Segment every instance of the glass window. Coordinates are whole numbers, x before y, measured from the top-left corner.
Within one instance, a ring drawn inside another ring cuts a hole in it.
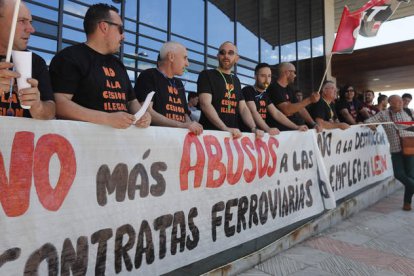
[[[77,42],[84,42],[86,37],[83,31],[76,31],[71,29],[65,28],[63,28],[62,37],[65,39]]]
[[[279,62],[279,47],[277,46],[271,46],[268,42],[263,39],[261,39],[261,62],[263,62],[267,63],[271,65],[278,64]]]
[[[152,0],[150,1],[140,1],[140,14],[139,18],[140,22],[147,23],[145,24],[167,30],[168,9],[167,0]]]
[[[38,17],[49,20],[56,21],[58,20],[58,11],[43,7],[34,4],[28,3],[26,3],[27,6],[31,12],[31,13],[34,18]]]
[[[312,56],[314,57],[323,56],[324,54],[324,41],[323,36],[319,36],[321,37],[317,37],[313,39],[312,40]]]
[[[161,31],[144,25],[140,25],[139,29],[139,33],[143,35],[146,35],[151,37],[156,38],[160,40],[165,41],[167,40],[167,35],[166,31]]]
[[[234,41],[234,25],[233,21],[234,17],[234,8],[233,1],[217,1],[213,4],[208,2],[208,44],[218,48],[223,42],[228,41]],[[217,53],[217,49],[214,54],[215,56]],[[218,7],[214,5],[220,5]]]
[[[63,17],[63,24],[67,26],[75,27],[81,30],[83,30],[83,18],[81,18],[67,14],[64,14]]]
[[[295,61],[296,59],[296,42],[293,42],[288,44],[282,45],[281,50],[281,60],[282,62]]]
[[[82,5],[68,1],[65,1],[64,6],[64,11],[80,16],[83,18],[88,8],[87,6]]]
[[[139,1],[124,1],[125,3],[125,17],[130,19],[137,20],[137,2]]]
[[[237,44],[239,55],[246,57],[253,60],[257,61],[259,60],[258,41],[258,14],[257,12],[258,6],[256,1],[246,0],[238,0],[236,3],[238,16],[237,17]]]
[[[33,27],[34,27],[37,34],[43,34],[48,35],[57,36],[58,27],[55,25],[49,24],[47,23],[34,20],[33,21]]]
[[[57,51],[57,41],[53,39],[49,39],[37,36],[38,35],[31,35],[30,37],[29,46],[41,49],[52,51]]]
[[[57,8],[59,7],[59,0],[50,0],[45,3],[45,1],[36,1],[32,0],[31,2],[34,4],[37,4],[46,5],[50,7]],[[25,2],[27,6],[27,4],[29,3]]]
[[[190,1],[186,0],[173,0],[172,3],[172,21],[171,23],[172,33],[181,35],[192,39],[197,41],[204,42],[204,0],[194,0]]]

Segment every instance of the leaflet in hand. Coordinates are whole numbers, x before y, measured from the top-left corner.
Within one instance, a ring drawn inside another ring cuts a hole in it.
[[[134,124],[144,115],[150,104],[153,96],[155,94],[154,90],[147,95],[147,96],[144,102],[139,110],[135,115],[135,121],[132,123]]]

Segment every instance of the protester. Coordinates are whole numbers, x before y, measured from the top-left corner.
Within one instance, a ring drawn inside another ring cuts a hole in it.
[[[272,78],[272,74],[270,66],[266,63],[259,63],[255,68],[255,84],[252,86],[247,86],[242,89],[243,95],[255,122],[258,127],[271,135],[275,135],[279,133],[279,129],[269,127],[265,121],[267,116],[271,116],[277,121],[288,128],[303,131],[308,130],[306,125],[299,126],[290,121],[286,116],[275,107],[268,97],[266,90]],[[248,129],[244,126],[243,130]]]
[[[199,98],[197,94],[198,93],[189,92],[187,96],[187,100],[189,112],[190,119],[193,121],[194,121],[198,122],[200,118],[201,112],[198,108]]]
[[[122,62],[112,54],[117,52],[124,38],[122,21],[115,7],[105,4],[96,4],[91,6],[85,14],[84,23],[84,28],[87,38],[86,43],[79,44],[65,48],[54,57],[50,65],[50,71],[57,107],[57,114],[60,118],[84,121],[106,125],[116,128],[126,128],[134,124],[135,117],[133,114],[139,110],[140,106],[136,98],[126,70]],[[141,119],[135,123],[136,127],[148,127],[152,117],[146,112]]]
[[[296,70],[294,65],[288,62],[284,62],[278,65],[278,75],[277,80],[268,87],[267,92],[273,104],[293,122],[297,125],[302,125],[306,123],[319,132],[323,129],[312,119],[305,107],[312,103],[315,103],[319,101],[320,97],[319,93],[315,92],[309,97],[300,102],[297,101],[290,86],[293,84],[296,77]],[[273,127],[277,127],[281,130],[289,130],[290,128],[284,126],[277,122],[272,117],[268,116],[266,121],[269,126]]]
[[[409,211],[411,208],[412,197],[414,193],[414,156],[407,156],[403,155],[399,136],[395,124],[384,124],[383,126],[389,140],[393,169],[395,178],[401,182],[405,186],[403,210]],[[397,95],[393,95],[389,97],[388,101],[390,105],[389,109],[380,112],[365,121],[367,123],[388,122],[392,121],[394,122],[411,121],[410,117],[403,109],[403,101],[401,97]],[[411,132],[400,130],[400,136],[414,136],[413,132]]]
[[[5,62],[0,62],[0,115],[2,115],[40,119],[53,119],[55,116],[55,104],[48,71],[45,61],[41,57],[32,52],[32,78],[26,80],[32,87],[19,90],[18,92],[15,83],[15,79],[20,77],[20,73],[9,70],[13,67],[13,64]],[[23,51],[27,51],[27,47],[31,34],[35,32],[32,22],[31,12],[25,4],[21,2],[19,9],[13,45],[13,50]],[[0,59],[4,60],[7,50],[15,3],[13,0],[0,0]],[[20,105],[29,106],[31,109],[23,109]],[[14,84],[10,95],[10,82]]]
[[[365,119],[366,119],[374,115],[379,112],[379,111],[375,105],[373,104],[374,96],[374,92],[371,90],[366,90],[364,94],[364,102],[362,106],[361,112],[361,116]]]
[[[163,44],[160,50],[160,58],[158,62],[158,68],[153,68],[145,70],[137,78],[134,90],[137,97],[140,102],[144,101],[146,97],[150,92],[155,91],[152,101],[148,109],[152,118],[152,125],[182,128],[188,128],[193,134],[202,134],[203,128],[199,123],[191,121],[185,95],[185,90],[181,80],[174,77],[177,75],[182,75],[185,69],[189,65],[186,47],[179,43],[170,41]]]
[[[331,81],[325,81],[322,87],[321,98],[318,102],[313,104],[309,106],[310,113],[312,117],[316,122],[319,125],[324,129],[331,129],[338,128],[344,130],[350,127],[347,123],[339,122],[336,114],[334,102],[336,95],[336,85]]]
[[[412,99],[412,95],[408,93],[404,93],[402,96],[403,103],[403,107],[406,112],[413,118],[413,116],[414,110],[409,108],[410,107],[408,107]]]
[[[232,43],[227,41],[220,46],[217,56],[219,65],[216,69],[205,70],[200,73],[197,83],[197,89],[199,97],[201,112],[200,122],[205,129],[229,131],[235,139],[241,136],[239,120],[241,118],[246,126],[254,133],[258,136],[263,136],[263,131],[256,128],[256,125],[242,95],[240,82],[237,76],[231,73],[231,69],[238,60],[238,55],[236,46]]]
[[[301,90],[297,90],[294,92],[297,102],[302,102],[303,100],[303,94]]]
[[[380,111],[386,110],[388,103],[388,96],[387,96],[383,94],[379,93],[379,95],[377,99],[377,103],[376,108]]]
[[[336,103],[336,107],[338,118],[341,122],[345,122],[350,125],[354,125],[364,120],[360,114],[362,108],[362,104],[359,100],[355,98],[355,88],[351,85],[346,85],[341,88],[340,93],[340,100]]]

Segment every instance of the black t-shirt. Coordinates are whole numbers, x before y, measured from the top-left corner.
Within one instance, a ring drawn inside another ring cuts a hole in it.
[[[359,111],[361,110],[362,106],[361,102],[355,99],[354,99],[350,102],[349,102],[345,100],[341,100],[337,103],[336,108],[338,116],[338,119],[342,122],[346,122],[345,118],[341,115],[341,110],[346,109],[347,109],[350,114],[356,122],[363,122],[363,118],[359,115]]]
[[[256,109],[264,121],[265,120],[266,120],[267,115],[268,117],[267,106],[271,103],[266,92],[267,91],[261,92],[257,91],[253,86],[246,86],[242,89],[242,93],[245,99],[246,103],[252,101],[256,104]],[[243,131],[250,132],[250,130],[241,120],[241,130]]]
[[[267,89],[267,93],[271,101],[277,108],[279,104],[286,102],[297,103],[297,99],[293,94],[293,90],[289,86],[285,87],[280,86],[277,82],[273,82]],[[273,118],[271,116],[267,116],[266,123],[271,127],[276,127],[282,130],[291,130],[291,129],[279,123]],[[306,123],[299,113],[296,113],[288,117],[291,121],[298,125],[302,125]]]
[[[244,100],[243,94],[241,92],[241,85],[238,76],[222,73],[215,69],[211,69],[209,70],[205,70],[200,73],[197,83],[197,88],[198,94],[205,93],[210,93],[212,96],[212,104],[220,118],[227,127],[235,128],[239,128],[239,120],[240,116],[238,106],[240,100]],[[202,111],[199,123],[203,124],[204,129],[214,130],[218,130],[218,128],[210,122]]]
[[[317,117],[325,121],[334,122],[337,120],[337,116],[334,103],[332,102],[329,104],[321,97],[319,101],[318,102],[311,105],[310,104],[309,111],[311,116],[315,121]]]
[[[245,99],[246,103],[250,101],[254,101],[258,112],[265,121],[268,115],[267,112],[267,106],[271,103],[266,91],[262,92],[257,91],[253,86],[247,86],[242,89],[242,92]]]
[[[164,76],[162,72],[155,68],[142,71],[136,81],[136,84],[134,88],[138,101],[143,102],[148,94],[152,91],[156,92],[152,99],[153,105],[153,109],[160,114],[170,119],[182,122],[186,121],[185,114],[189,113],[185,95],[184,86],[180,80],[176,78],[171,79]]]
[[[54,93],[64,93],[73,95],[72,101],[82,106],[87,108],[111,113],[121,111],[128,112],[128,102],[136,99],[131,83],[126,70],[122,62],[112,54],[103,55],[90,48],[85,44],[79,44],[65,48],[52,59],[50,66],[50,71]]]
[[[40,99],[43,101],[54,101],[53,91],[52,90],[49,73],[45,62],[42,57],[32,52],[32,78],[38,80],[38,88],[40,92]],[[16,81],[13,86],[12,98],[10,98],[10,93],[6,92],[0,99],[0,115],[4,116],[9,115],[9,116],[24,117],[31,118],[30,109],[25,109],[21,108],[20,103],[17,96],[17,90],[18,92]],[[7,112],[10,106],[11,101],[11,109]],[[5,57],[0,56],[0,60]]]

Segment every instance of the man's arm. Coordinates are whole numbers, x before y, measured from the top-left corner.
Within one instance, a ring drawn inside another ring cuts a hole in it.
[[[202,111],[209,121],[220,130],[227,131],[231,133],[234,138],[238,138],[241,137],[241,133],[239,129],[232,128],[228,128],[220,118],[212,104],[212,96],[210,93],[204,92],[206,93],[199,93],[199,97],[200,107]]]
[[[287,127],[294,130],[299,130],[300,128],[300,126],[299,126],[294,123],[288,118],[272,104],[269,104],[267,108],[270,115],[277,121]]]
[[[310,97],[306,98],[302,101],[297,103],[292,103],[287,101],[281,103],[277,105],[277,108],[281,111],[287,116],[291,116],[295,113],[299,112],[309,105],[309,104],[318,102],[320,98],[320,94],[316,92],[313,92]]]
[[[153,125],[170,127],[181,128],[186,128],[188,129],[195,134],[201,134],[203,130],[202,126],[199,123],[191,121],[191,119],[187,116],[189,115],[185,115],[186,121],[185,123],[170,119],[164,116],[153,109],[153,103],[151,102],[148,108],[148,112],[150,113],[152,120]]]
[[[338,128],[344,130],[349,128],[350,127],[347,123],[339,122],[332,122],[326,121],[321,118],[318,117],[314,119],[318,125],[322,126],[323,129],[333,129]]]
[[[60,93],[55,93],[56,111],[57,116],[64,119],[83,121],[89,122],[97,124],[106,125],[116,128],[126,128],[132,125],[135,119],[134,115],[124,112],[107,113],[105,112],[89,109],[81,106],[71,100],[73,96],[72,94]]]
[[[257,110],[256,103],[253,101],[247,101],[246,104],[250,111],[254,121],[259,128],[267,132],[271,135],[275,135],[280,133],[280,131],[276,128],[270,128],[267,124],[263,119]]]
[[[256,128],[256,125],[251,113],[244,100],[240,100],[238,106],[241,117],[246,126],[254,133],[255,133],[257,137],[263,137],[264,133],[262,130]]]
[[[356,123],[355,121],[349,112],[348,109],[344,108],[340,110],[340,113],[343,117],[346,123],[350,124],[351,125],[355,125]]]

